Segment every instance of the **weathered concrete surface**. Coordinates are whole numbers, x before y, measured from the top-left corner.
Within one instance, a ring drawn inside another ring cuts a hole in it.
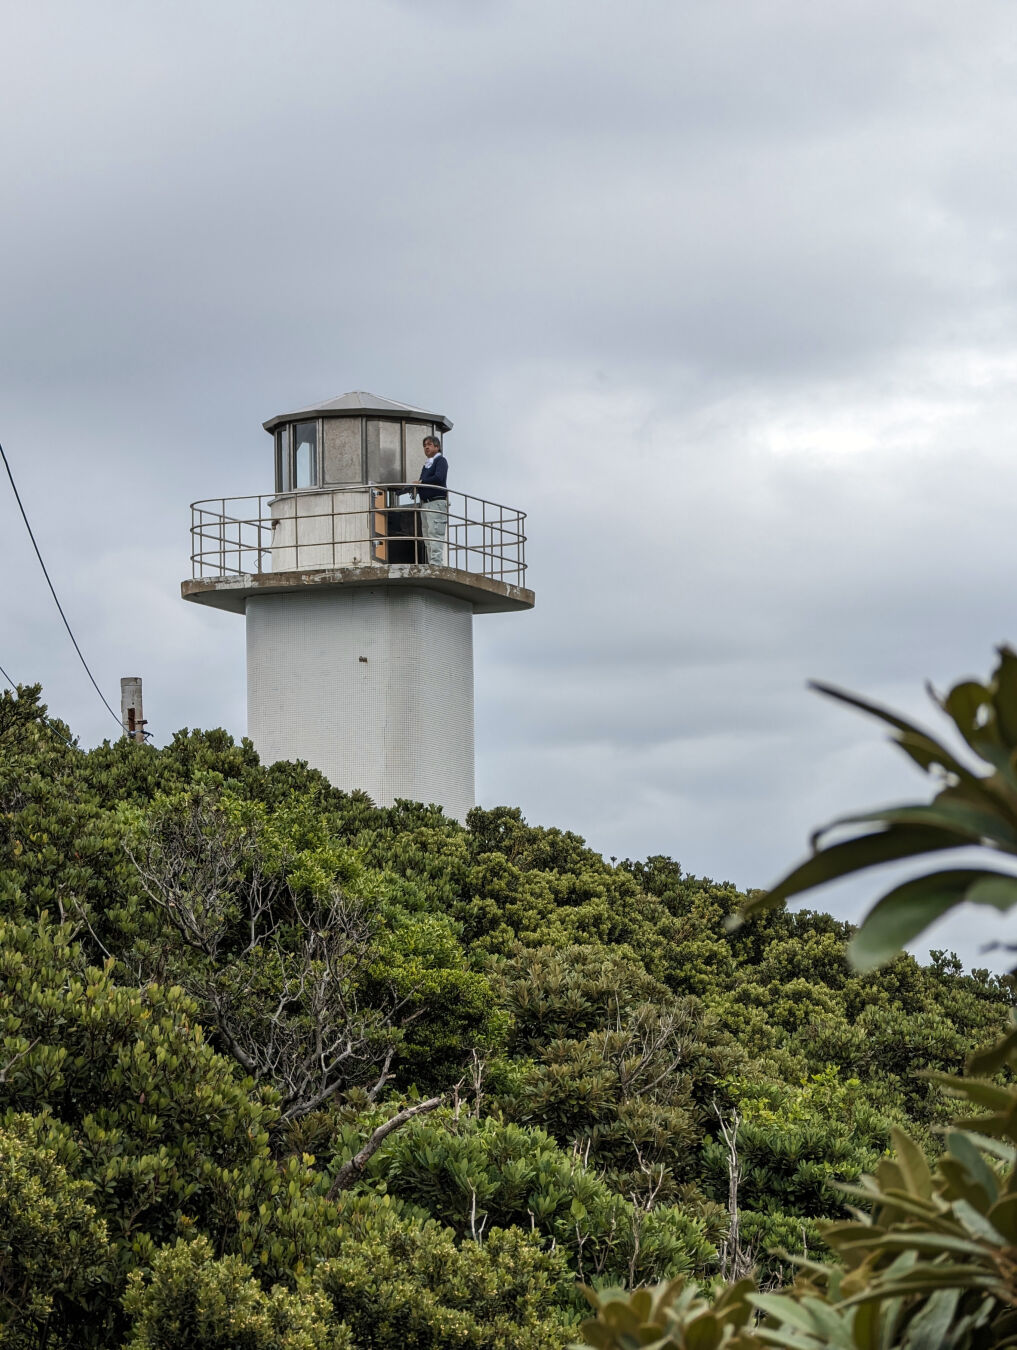
[[[326,491],[281,494],[268,502],[272,520],[271,562],[273,570],[281,573],[302,572],[310,569],[359,567],[366,565],[372,557],[371,488],[366,487],[330,489]]]
[[[470,602],[475,613],[515,612],[532,608],[535,602],[534,591],[454,568],[419,564],[394,564],[335,568],[313,568],[277,573],[242,574],[226,578],[201,578],[182,581],[181,592],[184,599],[240,614],[244,614],[250,597],[311,591],[385,586],[422,588]]]
[[[254,594],[246,600],[248,732],[264,762],[303,759],[343,790],[363,789],[380,805],[390,805],[397,797],[438,804],[460,821],[474,804],[473,610],[467,601],[426,588],[386,587],[302,588],[299,593]]]

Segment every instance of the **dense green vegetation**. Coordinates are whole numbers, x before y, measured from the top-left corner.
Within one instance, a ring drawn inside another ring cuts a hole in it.
[[[969,1115],[953,1121],[934,1154],[899,1128],[892,1131],[893,1153],[844,1193],[860,1203],[846,1219],[827,1221],[820,1227],[833,1259],[793,1258],[797,1278],[780,1292],[761,1292],[751,1270],[706,1297],[700,1284],[683,1276],[636,1290],[584,1288],[595,1314],[579,1328],[584,1343],[598,1350],[762,1350],[773,1345],[799,1350],[1004,1350],[1017,1342],[1017,1011],[1001,1039],[969,1055],[963,1079],[926,1070],[926,1077],[965,1103]],[[963,749],[954,752],[933,735],[891,711],[825,686],[819,690],[878,717],[894,729],[894,742],[937,786],[933,800],[862,812],[814,834],[812,854],[769,893],[752,896],[734,922],[767,910],[827,879],[893,861],[971,847],[992,863],[1017,853],[1017,653],[1004,646],[989,681],[964,680],[934,702],[950,721]],[[964,901],[1007,912],[1017,901],[1017,879],[1012,870],[980,865],[921,872],[894,886],[872,908],[847,949],[855,967],[867,970],[892,957],[902,944]]]
[[[789,1276],[784,1251],[829,1261],[819,1221],[847,1217],[838,1183],[877,1169],[897,1128],[929,1149],[952,1109],[942,1086],[919,1071],[958,1074],[973,1046],[996,1040],[1006,1027],[1014,982],[961,968],[944,953],[925,968],[906,955],[861,974],[846,959],[850,928],[825,915],[769,910],[731,931],[728,921],[747,898],[660,857],[612,866],[568,832],[529,827],[514,810],[473,811],[465,827],[411,802],[381,810],[300,765],[261,766],[253,750],[221,733],[179,733],[165,750],[123,742],[83,753],[28,688],[0,700],[0,1347],[162,1347],[558,1347],[574,1339],[583,1304],[577,1281],[599,1288],[692,1277],[707,1287],[748,1267],[773,1288]]]

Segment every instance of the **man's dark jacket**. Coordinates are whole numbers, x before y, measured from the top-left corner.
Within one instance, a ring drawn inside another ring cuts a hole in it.
[[[446,484],[448,467],[446,457],[441,452],[426,461],[420,472],[419,499],[424,502],[447,498]]]

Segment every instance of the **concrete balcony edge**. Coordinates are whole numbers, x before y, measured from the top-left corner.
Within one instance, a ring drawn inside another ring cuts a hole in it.
[[[296,570],[278,573],[238,574],[225,577],[194,578],[181,582],[181,595],[186,600],[240,614],[245,612],[247,598],[260,595],[294,593],[316,588],[335,588],[401,586],[433,590],[470,601],[475,613],[513,612],[532,608],[535,603],[534,591],[456,568],[418,564],[394,564]]]

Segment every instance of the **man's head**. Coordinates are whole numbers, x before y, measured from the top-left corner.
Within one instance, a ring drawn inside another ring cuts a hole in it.
[[[440,453],[441,447],[440,443],[437,437],[430,435],[423,439],[423,449],[426,457],[429,459]]]

